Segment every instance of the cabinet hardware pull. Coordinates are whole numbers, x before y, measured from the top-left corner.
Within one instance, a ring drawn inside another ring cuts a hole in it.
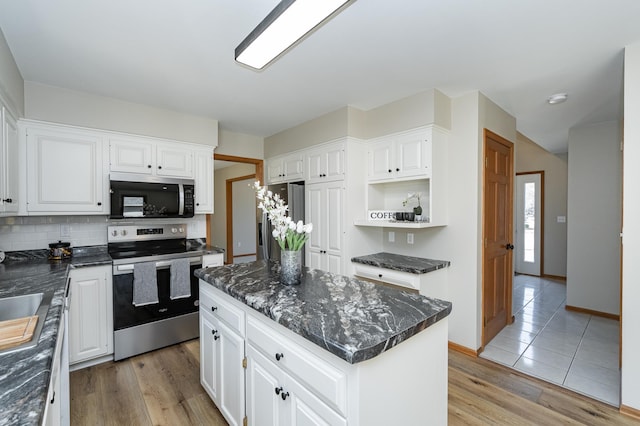
[[[97,205],[100,206],[103,204],[100,202],[98,202]]]
[[[391,173],[392,173],[392,169],[388,169],[388,172]]]
[[[217,307],[213,306],[211,308],[212,312],[215,312],[217,309]]]
[[[378,274],[379,278],[382,278],[384,276],[382,274]]]
[[[401,170],[398,168],[396,168],[396,171],[398,172]]]
[[[146,167],[151,168],[152,168],[152,166],[150,164]]]
[[[11,198],[6,198],[8,199],[3,199],[2,201],[7,203],[11,203],[13,202]]]
[[[276,353],[275,356],[276,360],[279,361],[284,357],[284,354],[282,353]]]
[[[214,335],[214,340],[216,340],[216,341],[221,337],[217,334]]]
[[[282,392],[281,396],[283,401],[287,399],[286,398],[290,395],[289,394],[288,392]]]
[[[162,169],[162,165],[161,167],[159,164],[158,169]]]
[[[51,404],[53,404],[55,400],[55,390],[53,394],[53,395],[50,401]]]
[[[276,395],[279,395],[280,393],[281,391],[282,393],[283,389],[282,387],[276,387],[275,390]]]

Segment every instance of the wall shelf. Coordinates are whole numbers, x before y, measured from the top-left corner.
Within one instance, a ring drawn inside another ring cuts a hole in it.
[[[379,221],[359,220],[355,220],[354,223],[355,226],[381,227],[388,228],[396,228],[417,229],[439,227],[446,226],[445,224],[441,224],[428,222],[399,222]]]

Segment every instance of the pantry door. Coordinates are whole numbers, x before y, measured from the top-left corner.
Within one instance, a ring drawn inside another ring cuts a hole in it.
[[[483,220],[483,251],[482,308],[482,342],[483,348],[506,325],[513,321],[511,312],[512,284],[513,222],[513,143],[486,129],[484,135]]]

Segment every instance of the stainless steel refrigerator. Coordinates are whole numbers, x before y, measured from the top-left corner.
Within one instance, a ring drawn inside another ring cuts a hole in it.
[[[299,182],[294,182],[269,185],[267,189],[280,196],[289,207],[288,214],[294,221],[305,220],[305,194],[304,190],[305,186],[303,181]],[[266,217],[266,214],[262,214],[262,219],[259,225],[259,254],[263,259],[280,260],[280,247],[276,240],[272,236],[273,227]],[[302,258],[303,266],[305,257],[303,246]]]

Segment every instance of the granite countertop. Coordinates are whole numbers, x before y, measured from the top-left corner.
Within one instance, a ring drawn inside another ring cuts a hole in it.
[[[196,276],[301,336],[352,364],[373,358],[448,316],[452,307],[450,302],[410,293],[384,286],[314,269],[303,268],[302,284],[295,286],[285,286],[279,283],[280,266],[278,262],[262,261],[195,270]]]
[[[355,257],[351,259],[352,262],[388,269],[415,274],[422,274],[445,268],[450,266],[450,261],[437,260],[389,253],[385,252],[370,255]]]
[[[67,280],[68,269],[112,264],[106,249],[106,245],[74,249],[74,255],[71,260],[59,261],[47,261],[48,250],[42,250],[23,252],[9,252],[6,259],[0,266],[0,297],[6,297],[41,292],[49,292],[53,294],[38,344],[34,347],[7,353],[0,353],[0,425],[37,425],[41,424],[46,402],[53,357],[63,306]]]

